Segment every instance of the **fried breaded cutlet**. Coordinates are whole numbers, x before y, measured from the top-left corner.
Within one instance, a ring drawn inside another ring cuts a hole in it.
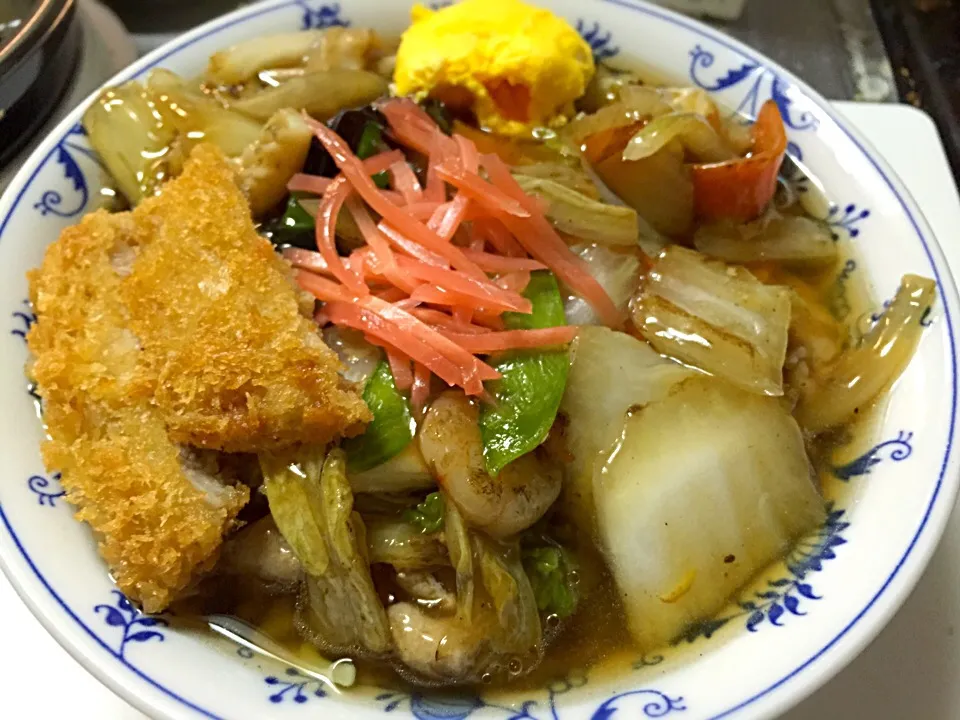
[[[342,385],[337,356],[324,345],[314,322],[300,313],[299,296],[287,264],[255,230],[245,198],[237,188],[231,168],[213,145],[196,148],[182,175],[136,209],[134,216],[152,240],[142,248],[121,293],[131,315],[131,326],[158,381],[155,398],[174,439],[192,445],[231,452],[252,452],[285,447],[297,442],[326,443],[334,437],[359,433],[371,415],[358,394]]]
[[[249,489],[220,472],[214,450],[257,452],[297,443],[322,443],[359,430],[370,413],[355,390],[341,384],[336,355],[323,344],[314,324],[301,313],[299,296],[286,265],[258,235],[226,161],[217,150],[203,146],[195,151],[181,176],[131,213],[93,213],[69,229],[48,249],[42,267],[31,274],[31,296],[38,319],[27,339],[35,359],[30,369],[43,400],[48,439],[42,450],[47,468],[60,471],[68,500],[78,508],[77,518],[90,524],[119,587],[151,613],[164,609],[199,573],[213,567],[223,536],[236,526],[236,515],[249,499]]]
[[[180,465],[180,447],[169,438],[164,418],[152,401],[153,379],[143,371],[137,338],[130,330],[126,309],[119,299],[122,280],[111,261],[133,252],[135,222],[129,214],[112,216],[99,211],[66,231],[48,251],[42,268],[31,280],[33,300],[39,320],[29,335],[29,345],[36,358],[31,370],[44,399],[44,418],[49,437],[42,450],[46,466],[60,471],[68,500],[78,508],[77,518],[90,524],[99,540],[99,548],[120,588],[150,611],[160,611],[188,583],[195,572],[211,567],[222,537],[249,496],[248,488],[224,486],[220,494],[209,495],[193,485]]]

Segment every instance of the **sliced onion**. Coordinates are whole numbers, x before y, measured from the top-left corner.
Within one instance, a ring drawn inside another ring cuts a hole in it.
[[[648,158],[625,162],[618,151],[596,164],[594,169],[606,185],[631,207],[659,233],[671,236],[683,236],[690,231],[694,218],[694,189],[690,167],[684,163],[683,152],[678,143],[672,143]]]
[[[707,118],[719,116],[719,110],[707,92],[700,88],[694,87],[686,87],[674,88],[668,87],[658,89],[661,94],[677,112],[688,112],[697,114]]]
[[[648,118],[666,114],[672,111],[672,107],[655,88],[637,86],[631,86],[622,88],[620,100],[600,109],[595,113],[577,118],[565,128],[564,135],[578,148],[585,139],[599,132],[628,126]]]
[[[645,159],[658,152],[675,139],[679,140],[690,155],[699,162],[707,163],[724,162],[735,157],[732,150],[716,131],[706,118],[699,114],[684,112],[676,112],[654,118],[640,129],[627,144],[623,152],[623,160],[628,161]]]
[[[725,221],[703,226],[695,233],[694,242],[697,249],[705,254],[730,262],[741,263],[768,261],[776,261],[794,264],[818,264],[835,262],[837,255],[837,247],[829,230],[824,224],[805,217],[795,216],[783,216],[771,213],[760,219],[746,224]]]
[[[557,162],[546,162],[519,166],[512,170],[513,175],[518,178],[522,176],[553,181],[583,195],[595,200],[600,200],[600,194],[595,182],[579,165],[575,166]]]
[[[809,432],[818,432],[840,425],[870,405],[880,393],[898,378],[913,355],[924,329],[923,323],[936,297],[936,283],[932,280],[914,275],[905,275],[894,299],[874,327],[863,339],[860,345],[842,353],[824,381],[811,381],[802,394],[796,415],[802,427]]]
[[[526,193],[543,199],[547,204],[546,216],[559,231],[581,239],[612,246],[637,247],[638,229],[637,213],[634,209],[621,205],[613,205],[600,202],[575,191],[553,180],[517,175],[516,180]]]

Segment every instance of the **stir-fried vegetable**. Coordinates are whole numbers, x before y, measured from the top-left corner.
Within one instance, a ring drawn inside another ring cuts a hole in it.
[[[582,167],[574,167],[566,163],[554,162],[541,162],[520,166],[512,170],[514,176],[522,187],[526,190],[528,185],[533,179],[548,180],[563,186],[568,189],[593,200],[600,200],[600,194],[594,181]]]
[[[90,140],[119,190],[130,203],[134,204],[144,197],[154,194],[162,182],[180,172],[180,162],[170,156],[170,149],[177,134],[177,130],[155,113],[148,92],[138,83],[131,82],[121,86],[105,90],[91,105],[84,114],[83,123]]]
[[[526,193],[544,200],[547,204],[545,215],[559,231],[586,241],[610,246],[637,247],[638,230],[637,213],[632,208],[602,203],[552,180],[516,174],[516,180]]]
[[[417,504],[415,508],[407,511],[404,515],[404,519],[416,527],[423,533],[437,533],[444,525],[444,499],[440,492],[435,492],[428,495],[423,502]]]
[[[522,656],[532,652],[539,653],[542,633],[536,597],[522,563],[519,542],[496,542],[478,534],[472,538],[484,589],[493,602],[502,631],[495,639],[494,646],[500,654],[514,654]]]
[[[783,395],[782,370],[786,353],[790,315],[790,292],[784,287],[763,285],[745,269],[707,260],[699,253],[674,245],[664,251],[647,277],[633,310],[634,323],[643,335],[658,351],[730,381],[745,389],[769,395]]]
[[[343,445],[348,457],[348,466],[351,473],[360,473],[382,464],[400,453],[412,440],[416,431],[416,425],[407,399],[398,391],[388,363],[382,360],[368,381],[362,397],[373,415],[373,419],[362,435],[346,440]]]
[[[373,584],[366,555],[365,528],[360,516],[353,512],[353,497],[346,475],[346,459],[342,450],[334,449],[324,458],[322,449],[305,447],[297,451],[280,454],[262,454],[260,459],[264,477],[264,488],[274,520],[303,566],[307,576],[302,615],[306,626],[321,646],[332,651],[380,654],[388,652],[392,644],[385,613]]]
[[[595,532],[594,503],[593,499],[595,482],[614,445],[621,437],[625,421],[631,408],[643,407],[664,397],[678,384],[694,376],[695,371],[665,359],[646,343],[632,336],[600,327],[583,327],[571,349],[571,369],[561,408],[566,420],[564,435],[571,458],[562,500],[567,513],[580,529],[592,536]]]
[[[289,109],[282,109],[273,115],[264,126],[257,140],[247,147],[237,160],[238,174],[237,183],[247,198],[254,218],[259,217],[280,204],[287,193],[287,183],[293,175],[300,171],[308,154],[312,139],[312,133],[300,114]]]
[[[638,124],[652,117],[670,113],[673,109],[667,98],[656,88],[629,84],[623,84],[618,89],[618,99],[588,115],[581,116],[570,123],[564,130],[564,134],[574,146],[578,148],[590,139],[601,134],[611,134],[618,130],[627,129],[627,133],[623,138],[623,145],[636,132]]]
[[[429,489],[437,485],[416,444],[410,443],[400,453],[383,463],[359,473],[350,473],[349,477],[354,493],[390,493]]]
[[[694,166],[693,180],[697,215],[706,220],[729,218],[743,222],[757,218],[773,198],[777,183],[777,176],[787,148],[787,139],[784,124],[776,103],[771,100],[764,104],[752,128],[753,142],[752,152],[747,157],[725,162]]]
[[[686,235],[690,230],[694,219],[694,189],[690,167],[685,164],[683,148],[677,142],[673,142],[649,157],[630,161],[622,159],[622,151],[633,130],[631,126],[628,134],[613,139],[607,147],[595,154],[588,149],[587,156],[600,179],[620,198],[631,207],[659,233],[672,236]]]
[[[568,369],[567,353],[564,349],[519,351],[491,360],[491,365],[502,377],[489,386],[495,403],[483,406],[480,415],[480,425],[483,444],[483,454],[488,472],[494,477],[509,463],[530,452],[544,441],[554,421],[564,390]],[[533,304],[531,315],[507,314],[504,320],[508,328],[529,329],[565,325],[563,303],[556,280],[551,273],[542,271],[533,274],[524,294]]]
[[[253,119],[264,121],[280,109],[289,108],[304,111],[312,117],[323,120],[333,117],[344,107],[353,107],[366,104],[385,94],[388,82],[376,73],[364,70],[342,69],[333,69],[325,72],[315,72],[291,78],[275,87],[269,87],[248,96],[243,96],[228,102],[228,107]]]
[[[913,275],[905,275],[895,297],[870,332],[864,336],[858,347],[844,351],[834,365],[828,369],[823,379],[814,379],[804,391],[797,409],[797,417],[804,430],[816,432],[834,427],[852,418],[856,413],[869,407],[881,391],[897,379],[914,353],[923,331],[923,324],[936,297],[936,285],[934,281]]]
[[[283,214],[279,217],[265,224],[260,227],[260,232],[269,238],[274,245],[282,247],[287,246],[308,249],[312,249],[316,247],[314,236],[315,230],[315,218],[301,205],[301,200],[305,197],[305,193],[293,192],[289,195]]]
[[[441,537],[434,530],[428,533],[422,532],[422,527],[408,521],[372,516],[367,516],[366,521],[366,538],[370,562],[388,564],[399,570],[409,570],[450,566],[449,555]]]
[[[299,65],[312,47],[322,42],[325,32],[315,30],[262,36],[240,43],[219,51],[210,56],[205,75],[207,81],[216,84],[226,86],[238,85],[256,77],[263,70],[274,68],[285,68]]]
[[[325,344],[336,353],[343,366],[341,373],[342,377],[349,382],[365,387],[380,365],[382,354],[380,350],[364,340],[362,334],[352,330],[333,327],[324,328],[322,333]]]
[[[734,158],[734,153],[707,118],[697,112],[676,112],[657,117],[644,125],[628,142],[623,152],[623,160],[628,161],[645,159],[655,154],[675,140],[679,140],[687,152],[699,162],[710,163],[724,162]]]
[[[272,517],[267,516],[244,528],[225,542],[217,568],[218,574],[245,577],[255,577],[271,587],[284,589],[296,587],[302,576],[302,570],[300,562],[290,546],[278,529]]]
[[[824,520],[824,504],[814,486],[800,428],[777,400],[745,392],[714,378],[693,377],[673,389],[667,396],[633,411],[626,423],[621,441],[594,485],[598,523],[602,544],[621,593],[633,637],[645,652],[676,638],[685,628],[718,612],[741,585],[787,550],[799,536],[811,530]]]
[[[469,532],[461,514],[455,503],[448,497],[444,495],[444,528],[449,557],[456,573],[456,590],[459,612],[468,621],[472,618],[475,593],[475,573],[473,553]]]
[[[406,601],[390,606],[389,616],[399,658],[408,668],[424,678],[452,683],[475,683],[485,679],[513,676],[529,671],[539,662],[542,651],[542,634],[535,596],[521,563],[518,543],[497,543],[478,535],[468,539],[466,550],[477,567],[476,596],[458,600],[454,614],[428,612]]]
[[[596,244],[578,244],[571,245],[571,249],[586,263],[594,277],[607,293],[619,311],[626,312],[631,298],[634,294],[639,283],[642,266],[639,252],[635,249],[614,249]],[[563,303],[567,324],[579,326],[600,324],[600,320],[590,304],[577,295],[569,294]]]
[[[523,564],[532,586],[540,612],[547,615],[554,615],[561,619],[569,617],[576,609],[578,601],[575,566],[569,553],[561,547],[554,545],[543,545],[523,548]]]
[[[208,84],[231,87],[267,77],[275,83],[304,73],[337,69],[371,69],[376,65],[383,49],[381,39],[370,29],[333,26],[322,30],[309,30],[256,37],[215,53],[210,58],[204,79]]]
[[[154,104],[154,111],[162,116],[164,122],[171,124],[178,132],[178,141],[176,149],[185,159],[193,148],[202,141],[215,143],[228,157],[236,157],[260,138],[263,123],[285,107],[279,107],[267,114],[257,122],[225,108],[177,75],[167,70],[156,69],[147,76],[146,87]]]
[[[781,216],[773,211],[751,223],[741,224],[728,219],[700,227],[694,237],[694,245],[702,253],[728,262],[743,263],[774,261],[792,265],[824,264],[834,262],[838,255],[837,246],[828,228],[824,224],[803,216]]]

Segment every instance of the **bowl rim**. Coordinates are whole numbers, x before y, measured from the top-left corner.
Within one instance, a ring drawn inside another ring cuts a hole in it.
[[[939,288],[950,357],[950,422],[938,478],[916,531],[884,582],[866,604],[829,642],[777,681],[710,718],[727,718],[763,701],[757,712],[770,717],[789,709],[818,689],[850,662],[877,636],[911,593],[939,543],[954,506],[960,486],[960,462],[952,448],[957,437],[958,365],[958,332],[950,309],[960,309],[960,296],[940,245],[910,192],[882,156],[862,134],[823,97],[795,75],[747,45],[703,23],[643,0],[590,0],[594,5],[610,4],[662,20],[734,52],[756,65],[772,71],[803,95],[851,141],[873,168],[895,198],[923,248]],[[57,148],[59,140],[78,124],[83,111],[103,88],[129,80],[197,42],[233,26],[291,6],[304,6],[303,0],[262,0],[211,20],[167,42],[112,77],[74,109],[45,137],[24,163],[0,198],[0,238],[30,184]],[[129,662],[122,664],[161,693],[148,698],[135,691],[132,679],[119,677],[102,659],[88,654],[86,645],[73,641],[74,627],[44,610],[43,599],[37,599],[4,548],[0,545],[0,568],[44,628],[84,667],[119,696],[147,714],[171,718],[180,716],[184,707],[207,717],[219,717],[157,682]],[[97,644],[105,645],[50,586],[19,540],[4,509],[0,504],[0,523],[10,535],[19,555],[53,599]],[[805,672],[815,665],[817,672]]]

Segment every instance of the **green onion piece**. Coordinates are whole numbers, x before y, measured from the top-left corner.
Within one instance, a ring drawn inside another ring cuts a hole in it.
[[[404,512],[403,519],[418,527],[422,533],[436,533],[442,528],[444,521],[444,499],[438,491],[427,495],[423,502],[419,503],[413,508]]]
[[[570,616],[575,611],[578,601],[573,563],[569,555],[562,548],[555,546],[544,546],[523,549],[523,564],[532,585],[540,613],[555,615],[562,619]]]

